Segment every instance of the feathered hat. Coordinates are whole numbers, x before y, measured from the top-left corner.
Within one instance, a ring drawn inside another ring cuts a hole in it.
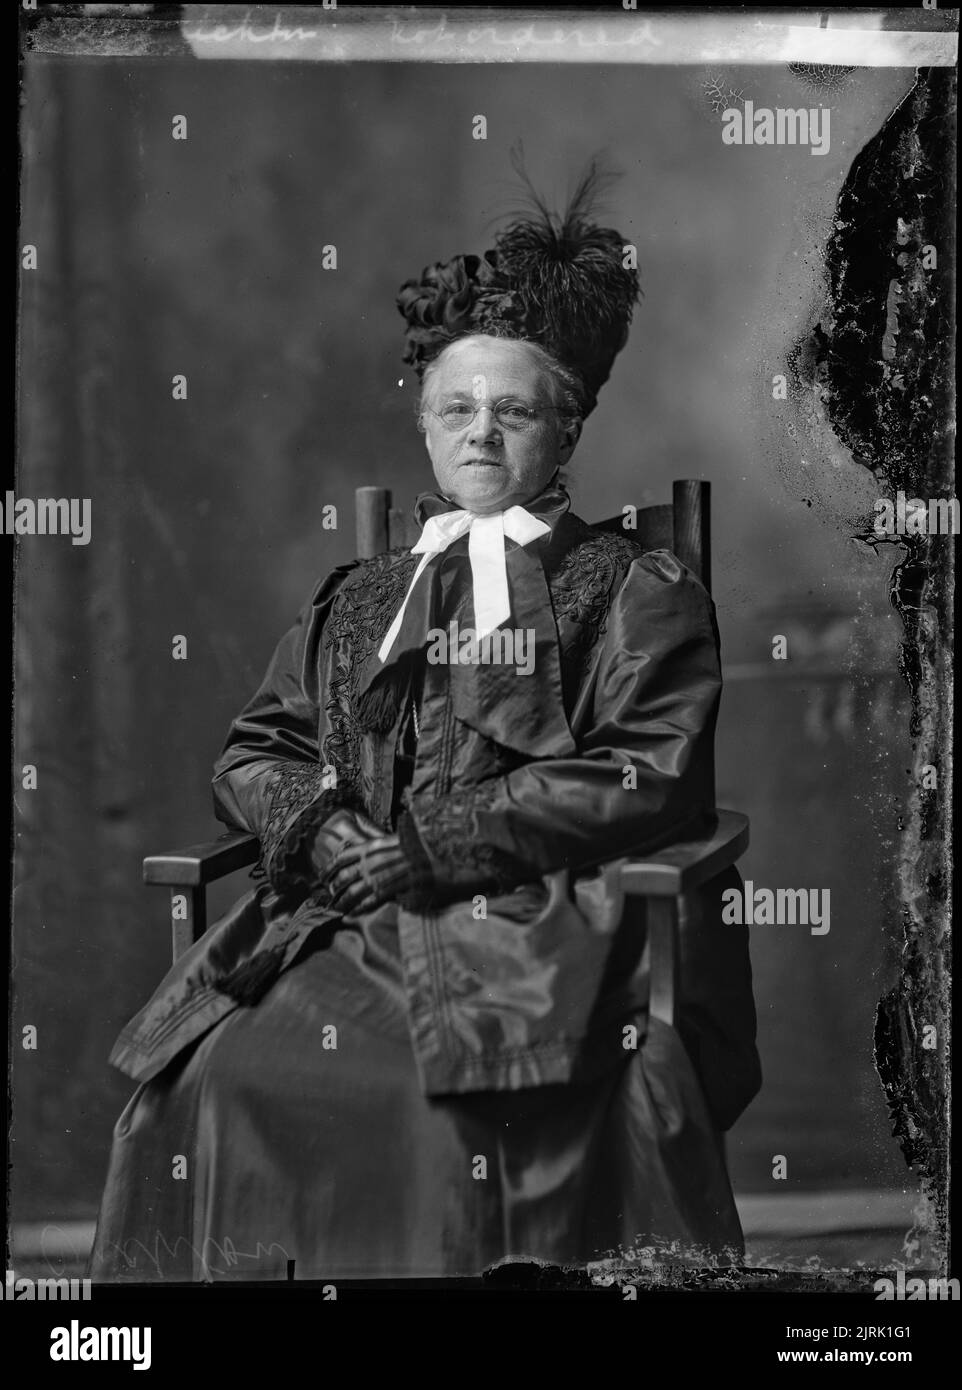
[[[591,216],[601,189],[613,177],[592,160],[562,215],[551,212],[532,186],[517,157],[512,159],[526,186],[533,208],[496,235],[494,247],[482,255],[462,255],[426,267],[419,280],[407,280],[398,293],[397,307],[408,324],[403,359],[422,377],[425,366],[456,338],[482,333],[536,342],[577,377],[582,386],[585,415],[594,408],[600,388],[608,379],[615,357],[626,342],[634,305],[641,294],[637,270],[624,264],[628,257],[623,236],[613,229],[596,225]]]

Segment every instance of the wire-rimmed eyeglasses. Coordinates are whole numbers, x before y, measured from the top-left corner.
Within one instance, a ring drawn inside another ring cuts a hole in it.
[[[499,426],[505,430],[519,432],[532,429],[545,411],[558,409],[558,406],[544,405],[533,407],[508,397],[491,406],[493,415]],[[439,412],[424,405],[422,410],[437,417],[447,431],[458,432],[473,425],[479,411],[490,403],[456,400],[446,403]]]

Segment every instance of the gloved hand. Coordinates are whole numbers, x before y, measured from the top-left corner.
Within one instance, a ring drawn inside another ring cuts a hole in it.
[[[377,838],[385,833],[361,813],[340,808],[329,816],[317,831],[310,847],[309,857],[315,883],[322,881],[336,857],[347,847],[364,843],[371,838]]]
[[[408,891],[414,884],[414,877],[396,834],[385,834],[374,827],[376,835],[351,843],[345,840],[326,871],[322,882],[327,894],[326,907],[349,917],[368,912]]]

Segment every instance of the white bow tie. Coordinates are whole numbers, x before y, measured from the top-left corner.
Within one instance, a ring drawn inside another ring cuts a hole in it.
[[[381,662],[385,662],[399,633],[406,608],[417,582],[432,557],[442,553],[465,533],[469,533],[469,557],[471,566],[476,633],[478,641],[498,629],[511,613],[505,557],[505,537],[523,546],[550,531],[551,527],[516,504],[499,514],[482,516],[462,509],[429,518],[411,552],[422,556],[401,606],[378,651]]]

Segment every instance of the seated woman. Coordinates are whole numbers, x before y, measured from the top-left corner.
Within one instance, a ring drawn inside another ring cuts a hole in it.
[[[648,1018],[644,907],[630,899],[620,922],[607,916],[591,872],[616,857],[656,849],[698,828],[711,810],[713,736],[721,684],[713,606],[701,583],[667,551],[642,552],[629,537],[600,532],[573,515],[559,477],[626,335],[638,292],[636,271],[624,268],[622,237],[590,221],[591,175],[560,222],[545,213],[513,222],[484,257],[457,257],[403,286],[398,303],[408,325],[406,358],[422,377],[420,419],[438,490],[419,498],[417,545],[340,567],[322,581],[275,652],[262,686],[233,725],[213,782],[218,817],[260,837],[263,881],[184,955],[119,1039],[110,1060],[141,1084],[117,1124],[90,1271],[96,1281],[284,1277],[310,1278],[473,1275],[508,1257],[577,1264],[664,1241],[737,1255],[742,1242],[719,1140],[760,1084],[745,929],[720,925],[720,893],[738,874],[714,881],[685,925],[679,1029]]]

